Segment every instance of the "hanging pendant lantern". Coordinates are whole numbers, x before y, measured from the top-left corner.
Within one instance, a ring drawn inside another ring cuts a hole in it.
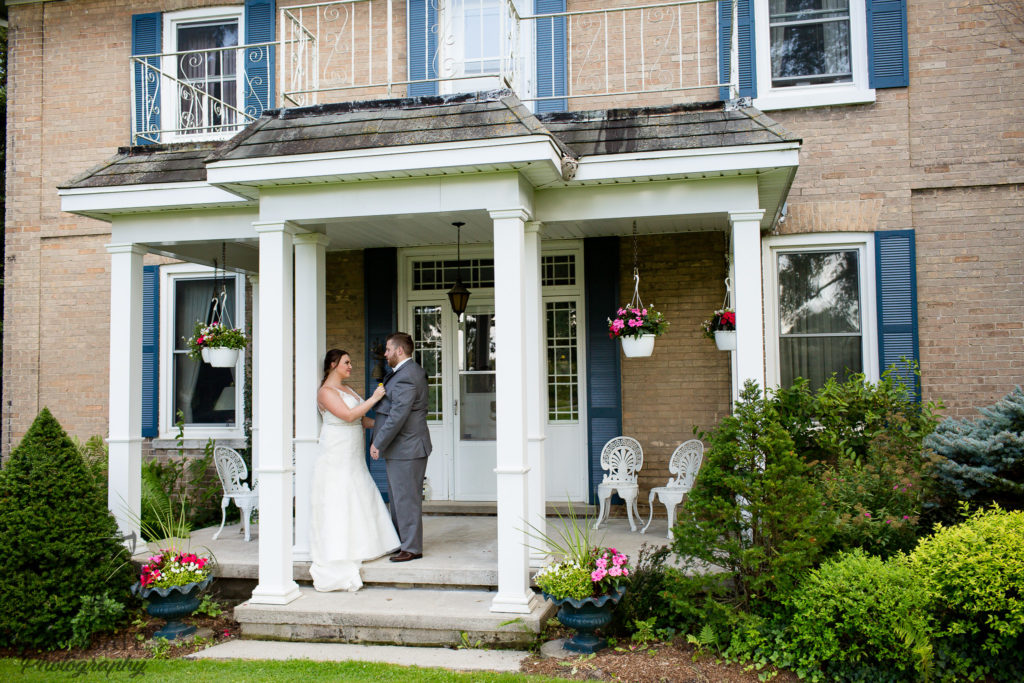
[[[470,297],[470,293],[463,283],[461,277],[461,227],[466,224],[463,222],[453,222],[452,225],[457,228],[457,272],[456,281],[453,286],[447,293],[449,299],[454,313],[460,317],[465,311],[468,305],[468,301]]]

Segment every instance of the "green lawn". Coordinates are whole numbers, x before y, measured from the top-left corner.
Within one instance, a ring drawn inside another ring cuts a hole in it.
[[[396,666],[387,664],[360,662],[317,662],[305,660],[274,661],[144,660],[77,660],[61,662],[45,662],[37,660],[0,659],[0,680],[48,681],[57,680],[101,681],[147,680],[178,681],[185,683],[237,681],[343,681],[347,683],[401,681],[434,682],[497,683],[557,681],[562,680],[514,674],[478,672],[458,673],[444,669]]]

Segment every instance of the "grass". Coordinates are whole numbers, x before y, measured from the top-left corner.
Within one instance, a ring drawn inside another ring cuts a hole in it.
[[[38,660],[0,659],[0,680],[46,681],[61,680],[102,681],[140,680],[180,681],[186,683],[236,681],[334,681],[343,680],[347,683],[383,683],[388,681],[501,683],[559,681],[563,680],[509,673],[475,672],[454,672],[447,669],[412,667],[366,662],[321,662],[306,660],[271,661],[149,660],[69,660],[57,662]]]

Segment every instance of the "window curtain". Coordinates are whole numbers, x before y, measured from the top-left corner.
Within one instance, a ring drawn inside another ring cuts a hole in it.
[[[773,79],[797,76],[825,76],[829,74],[842,74],[828,78],[822,78],[823,82],[851,80],[849,0],[769,0],[769,12],[771,17],[788,14],[789,21],[804,20],[810,23],[784,26],[775,26],[770,29],[770,47]],[[844,15],[845,20],[831,20]]]
[[[187,339],[191,336],[195,321],[206,321],[209,313],[212,295],[211,281],[207,280],[178,281],[176,288],[175,337],[175,350],[187,349]],[[172,419],[176,420],[176,411],[180,409],[184,414],[184,422],[193,423],[192,407],[202,361],[193,361],[184,354],[176,353],[174,361],[175,377],[176,409]]]

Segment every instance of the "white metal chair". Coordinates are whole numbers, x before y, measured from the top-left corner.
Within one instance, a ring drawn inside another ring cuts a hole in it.
[[[656,496],[666,506],[668,521],[668,527],[667,538],[671,539],[676,507],[680,504],[685,496],[692,488],[703,459],[704,445],[700,440],[691,439],[677,447],[670,458],[669,469],[672,476],[664,487],[656,487],[651,489],[649,497],[650,511],[649,520],[640,533],[645,533],[653,520],[654,504]]]
[[[250,519],[252,511],[258,508],[258,491],[256,485],[251,489],[245,481],[249,475],[242,456],[233,449],[225,446],[217,446],[214,450],[214,462],[224,493],[221,504],[222,512],[222,521],[217,533],[213,536],[213,540],[217,539],[223,530],[226,518],[226,512],[229,502],[233,500],[240,511],[244,532],[244,538],[246,542],[250,541]]]
[[[638,441],[630,437],[620,436],[608,441],[602,449],[600,464],[605,473],[602,481],[598,486],[598,495],[600,502],[600,512],[593,528],[597,529],[606,518],[612,493],[616,492],[624,499],[631,530],[636,531],[634,520],[634,512],[638,521],[642,520],[637,509],[638,486],[637,475],[643,464],[643,451]]]

